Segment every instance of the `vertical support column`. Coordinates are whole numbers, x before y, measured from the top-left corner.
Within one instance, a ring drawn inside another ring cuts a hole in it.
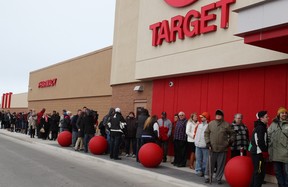
[[[1,106],[2,110],[4,108],[4,104],[5,94],[4,92],[2,96]]]
[[[11,104],[11,102],[12,92],[9,92],[8,95],[9,96],[8,101],[7,108],[10,108]]]
[[[4,105],[5,110],[7,107],[7,105],[8,93],[5,93],[5,98],[4,102],[5,100]]]

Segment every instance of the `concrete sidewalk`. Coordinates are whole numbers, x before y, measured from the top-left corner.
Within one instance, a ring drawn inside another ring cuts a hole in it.
[[[52,149],[55,150],[60,151],[66,154],[70,154],[80,158],[91,159],[99,162],[99,164],[103,163],[115,166],[116,167],[120,167],[127,170],[135,172],[141,172],[141,174],[145,174],[150,176],[154,176],[156,180],[157,179],[170,182],[182,186],[211,186],[211,187],[215,186],[219,186],[228,187],[229,185],[224,179],[222,185],[218,185],[216,181],[211,184],[204,184],[204,178],[196,175],[194,171],[188,167],[183,167],[179,168],[174,166],[169,162],[163,163],[163,162],[156,168],[146,168],[141,164],[137,162],[135,158],[129,157],[121,156],[122,160],[117,160],[115,161],[110,159],[108,155],[93,155],[93,154],[74,151],[73,147],[61,147],[57,141],[52,141],[35,138],[31,138],[27,135],[19,133],[11,132],[0,128],[0,136],[7,136],[12,137],[21,141],[24,141],[28,143],[34,144],[38,144],[44,146],[48,149]],[[272,183],[268,183],[263,185],[263,187],[277,187],[277,185]]]

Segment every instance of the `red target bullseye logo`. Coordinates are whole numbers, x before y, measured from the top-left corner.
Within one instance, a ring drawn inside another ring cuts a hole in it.
[[[164,0],[165,2],[171,6],[176,7],[184,7],[189,5],[192,4],[198,0]]]

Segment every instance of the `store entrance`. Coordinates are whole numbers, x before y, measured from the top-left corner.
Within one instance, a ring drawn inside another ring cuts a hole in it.
[[[138,114],[139,116],[142,108],[146,108],[147,106],[147,100],[135,100],[134,103],[134,112],[136,115],[137,120],[138,118]]]

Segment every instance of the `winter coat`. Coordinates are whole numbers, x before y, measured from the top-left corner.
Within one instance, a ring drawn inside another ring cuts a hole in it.
[[[248,129],[245,125],[241,123],[241,124],[232,123],[231,125],[235,132],[235,140],[231,146],[231,150],[241,150],[242,147],[245,150],[247,150],[249,145],[249,136]]]
[[[64,113],[62,120],[60,120],[61,126],[61,128],[65,131],[70,131],[72,129],[71,126],[71,120],[69,115],[65,114]]]
[[[270,126],[269,125],[268,132],[268,144],[269,158],[271,161],[282,162],[287,164],[288,162],[288,121],[279,121],[279,119],[277,117],[276,120],[275,118]],[[286,137],[285,135],[286,133]]]
[[[198,122],[196,123],[193,121],[188,120],[186,126],[187,142],[195,142],[195,129],[198,124]]]
[[[132,117],[132,118],[128,116],[126,119],[126,125],[127,123],[126,129],[126,133],[125,137],[131,138],[135,138],[136,136],[137,129],[136,118]]]
[[[50,131],[54,132],[58,132],[59,128],[59,126],[60,116],[56,114],[52,114],[52,115],[50,119]]]
[[[204,133],[206,129],[208,126],[207,122],[203,123],[202,121],[202,123],[198,125],[196,132],[195,139],[195,146],[196,146],[200,148],[205,148],[206,146],[205,138],[204,137]]]
[[[268,151],[267,138],[267,125],[262,122],[259,120],[258,120],[254,122],[254,129],[252,134],[251,145],[252,143],[251,151],[250,149],[251,154],[258,154],[263,152],[267,152]]]
[[[28,122],[29,128],[34,129],[36,129],[37,119],[37,115],[35,114],[31,114],[28,119]]]
[[[147,129],[143,129],[141,137],[143,138],[144,137],[150,137],[154,139],[154,140],[158,140],[159,136],[159,123],[158,125],[157,121],[153,121],[145,128]]]
[[[109,120],[108,125],[110,129],[110,134],[113,136],[122,135],[123,133],[123,129],[126,128],[119,123],[126,123],[122,115],[120,114],[122,113],[116,112]]]
[[[229,144],[230,146],[233,142],[235,138],[235,133],[230,124],[227,122],[223,120],[217,121],[219,120],[214,120],[210,122],[204,133],[205,139],[206,144],[210,143],[212,148],[212,151],[215,152],[227,152],[228,150]]]
[[[76,126],[78,130],[78,137],[82,137],[83,139],[84,135],[84,125],[83,121],[84,115],[82,112],[81,114],[78,118],[76,124]]]
[[[141,138],[142,133],[146,119],[150,116],[144,114],[140,114],[138,117],[138,121],[137,125],[138,123],[137,127],[136,138],[139,138],[137,139]]]
[[[85,114],[82,120],[84,128],[84,134],[95,134],[96,130],[95,132],[95,121],[93,116],[87,112],[87,114]]]
[[[76,125],[77,121],[79,117],[79,115],[74,115],[71,119],[71,123],[72,131],[77,132],[78,132],[78,129]]]
[[[172,124],[170,120],[168,119],[164,119],[164,120],[161,118],[157,120],[157,122],[159,125],[159,133],[160,135],[159,139],[163,141],[168,141],[169,137],[171,136],[172,130]]]

